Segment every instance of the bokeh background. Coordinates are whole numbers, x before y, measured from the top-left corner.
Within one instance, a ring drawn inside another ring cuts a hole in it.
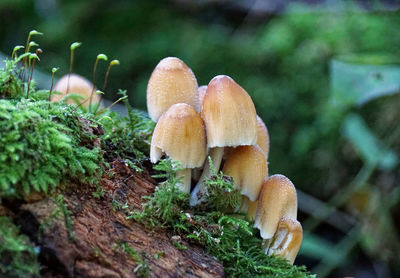
[[[122,65],[112,68],[105,98],[116,101],[118,88],[127,89],[133,107],[145,110],[145,97],[148,78],[158,61],[167,56],[177,56],[193,69],[200,86],[206,84],[217,74],[231,75],[253,98],[258,113],[267,124],[271,137],[270,174],[281,173],[289,177],[298,189],[299,203],[299,218],[303,225],[305,236],[296,264],[304,264],[320,277],[400,277],[400,172],[399,168],[400,140],[400,3],[396,1],[361,1],[211,0],[172,0],[168,1],[132,0],[69,0],[0,0],[0,53],[9,56],[14,46],[24,44],[29,31],[33,29],[43,32],[45,36],[33,37],[43,51],[37,69],[43,73],[42,79],[49,79],[52,67],[60,67],[57,77],[67,74],[69,67],[69,45],[74,42],[83,42],[75,54],[74,72],[91,79],[96,54],[103,53],[110,59],[119,59]],[[97,87],[102,87],[103,79],[108,63],[100,62]],[[46,80],[39,80],[39,84],[46,84]]]

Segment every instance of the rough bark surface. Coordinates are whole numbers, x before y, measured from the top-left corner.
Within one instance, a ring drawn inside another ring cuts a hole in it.
[[[21,226],[22,231],[30,236],[33,241],[40,247],[40,260],[44,266],[43,277],[138,277],[140,272],[140,262],[130,257],[128,253],[122,251],[121,244],[127,244],[135,250],[146,264],[150,267],[149,277],[223,277],[223,266],[213,257],[205,253],[202,249],[182,243],[187,246],[187,250],[178,250],[173,244],[171,239],[173,235],[161,230],[150,230],[143,225],[132,220],[127,220],[124,212],[120,210],[113,210],[111,204],[112,200],[128,205],[130,210],[140,210],[143,201],[142,197],[153,193],[156,183],[146,170],[140,174],[134,172],[121,161],[116,160],[111,163],[112,169],[104,173],[99,186],[105,191],[103,197],[99,198],[93,197],[93,192],[99,189],[79,184],[79,181],[65,185],[62,191],[64,202],[72,213],[70,218],[72,222],[69,228],[59,205],[54,198],[35,196],[18,206],[14,206],[12,216]]]

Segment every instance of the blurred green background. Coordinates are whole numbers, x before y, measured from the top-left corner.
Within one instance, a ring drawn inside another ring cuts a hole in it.
[[[300,218],[305,232],[303,245],[296,263],[305,265],[321,277],[400,277],[400,195],[398,158],[400,151],[400,5],[397,1],[281,1],[189,0],[154,1],[102,0],[81,1],[35,0],[0,0],[0,52],[10,55],[12,48],[25,42],[28,32],[33,29],[43,32],[45,36],[33,38],[43,51],[38,69],[49,75],[52,67],[59,67],[58,78],[67,73],[69,68],[69,45],[76,41],[84,43],[75,52],[74,72],[91,79],[93,64],[98,53],[105,53],[110,59],[119,59],[122,65],[113,68],[106,92],[106,99],[117,100],[117,88],[127,89],[132,105],[146,110],[145,97],[148,78],[159,60],[167,56],[178,56],[195,72],[199,85],[206,85],[214,75],[226,74],[235,79],[252,97],[259,114],[267,124],[271,137],[270,174],[281,173],[289,177],[298,189]],[[100,62],[97,87],[102,87],[104,74],[109,64]]]

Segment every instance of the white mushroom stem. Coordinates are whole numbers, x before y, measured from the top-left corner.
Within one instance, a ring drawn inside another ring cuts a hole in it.
[[[204,182],[205,180],[211,176],[210,166],[208,160],[206,160],[202,174],[197,183],[194,189],[191,194],[190,202],[190,206],[194,206],[204,201],[204,197],[207,190],[206,186]],[[210,154],[209,155],[212,161],[215,171],[218,172],[220,167],[224,151],[224,147],[215,147],[210,150]]]
[[[181,181],[176,184],[176,187],[180,189],[182,191],[186,193],[190,193],[191,185],[191,170],[190,168],[186,168],[182,170],[181,170],[176,173],[176,177],[177,179],[181,178]]]

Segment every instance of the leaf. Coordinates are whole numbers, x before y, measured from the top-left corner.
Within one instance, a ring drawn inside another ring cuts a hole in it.
[[[351,142],[362,159],[367,163],[371,165],[377,165],[381,169],[385,170],[389,170],[393,169],[397,166],[398,162],[398,157],[396,153],[392,150],[384,146],[382,142],[378,139],[368,127],[364,121],[359,115],[355,114],[349,114],[346,118],[343,124],[343,132],[346,138]]]
[[[307,233],[304,233],[303,240],[300,251],[300,254],[309,257],[320,260],[322,258],[328,257],[328,261],[340,261],[342,256],[341,252],[338,252],[331,243],[315,235]]]
[[[400,67],[395,65],[391,65],[393,60],[388,57],[381,55],[356,56],[354,55],[340,57],[332,61],[330,66],[331,76],[331,90],[334,103],[342,107],[348,107],[354,105],[360,106],[373,99],[388,95],[400,93]]]

